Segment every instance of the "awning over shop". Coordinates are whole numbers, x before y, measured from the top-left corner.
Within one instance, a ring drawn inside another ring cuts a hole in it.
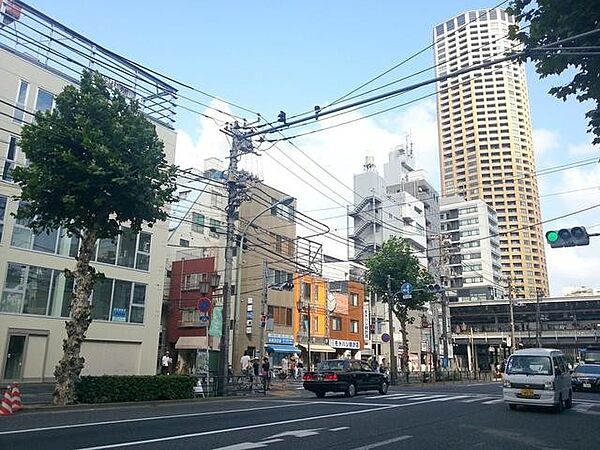
[[[295,346],[291,345],[277,344],[267,344],[266,348],[269,353],[275,352],[276,353],[287,353],[291,354],[294,353],[299,354],[300,350]]]
[[[323,344],[311,344],[310,347],[311,352],[335,353],[336,351],[335,349],[327,345]],[[304,349],[308,350],[308,348],[307,344],[298,344]]]
[[[175,349],[206,349],[208,346],[208,336],[187,336],[185,337],[179,337],[175,345]]]

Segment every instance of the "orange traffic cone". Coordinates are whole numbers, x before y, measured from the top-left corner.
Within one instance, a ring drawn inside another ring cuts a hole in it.
[[[16,384],[12,386],[11,398],[12,405],[12,411],[13,413],[23,409],[23,408],[20,389],[18,384]]]
[[[5,416],[12,415],[13,412],[12,407],[12,397],[10,392],[11,390],[11,386],[9,385],[6,390],[2,399],[0,402],[0,416]]]

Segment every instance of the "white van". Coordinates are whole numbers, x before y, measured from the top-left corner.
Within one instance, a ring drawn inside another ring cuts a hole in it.
[[[511,355],[507,362],[503,378],[503,399],[509,405],[510,409],[516,409],[516,405],[549,406],[559,412],[564,408],[570,408],[572,404],[572,395],[571,376],[564,355],[561,351],[554,349],[533,348],[520,350]]]

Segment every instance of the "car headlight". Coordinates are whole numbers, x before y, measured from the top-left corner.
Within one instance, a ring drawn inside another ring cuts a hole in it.
[[[504,381],[503,379],[503,387],[507,388],[511,388],[511,384],[510,381],[505,379]]]
[[[555,385],[553,381],[546,381],[544,384],[544,389],[547,390],[553,390],[555,389]]]

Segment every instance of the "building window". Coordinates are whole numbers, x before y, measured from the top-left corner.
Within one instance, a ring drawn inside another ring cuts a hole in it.
[[[301,285],[301,291],[300,295],[302,300],[310,302],[311,298],[311,284],[309,283],[302,282]]]
[[[16,165],[18,147],[17,142],[17,137],[11,136],[9,140],[5,161],[3,166],[2,175],[2,180],[12,182],[13,180],[12,173]]]
[[[193,212],[192,215],[192,222],[191,231],[201,233],[205,232],[204,231],[204,225],[205,217],[201,214]]]
[[[146,286],[142,284],[115,279],[105,278],[95,283],[92,295],[92,318],[95,320],[103,320],[117,322],[143,323],[144,319],[145,306]]]
[[[271,210],[271,215],[281,218],[288,221],[293,222],[295,217],[295,211],[292,205],[287,205],[279,204],[272,207]],[[272,203],[277,202],[277,199],[272,199]]]
[[[16,123],[23,123],[23,120],[26,107],[27,99],[29,88],[29,83],[21,79],[20,83],[18,93],[17,92],[16,104],[13,115],[13,118]]]
[[[37,96],[35,106],[35,112],[40,111],[44,112],[52,109],[54,104],[54,96],[51,92],[38,88]]]
[[[189,241],[184,239],[180,239],[179,244],[182,247],[189,247]]]
[[[350,296],[351,306],[358,306],[358,297],[359,297],[357,293],[351,293]]]
[[[8,263],[4,287],[0,301],[0,312],[4,312],[62,317],[68,317],[73,286],[73,278],[66,278],[64,272],[41,267],[31,266],[13,263]]]
[[[341,318],[337,317],[332,317],[331,320],[331,326],[333,331],[342,331],[342,323]]]
[[[7,197],[5,196],[0,195],[0,243],[1,245],[3,233],[4,219],[6,209],[7,201]]]
[[[284,307],[270,305],[268,308],[268,316],[273,319],[273,324],[275,325],[292,327],[292,309]]]
[[[358,333],[359,331],[359,321],[355,320],[351,320],[350,323],[350,332],[353,333]]]
[[[123,233],[114,239],[101,239],[97,241],[95,258],[93,260],[102,263],[148,271],[149,267],[151,240],[151,234],[146,232],[134,233],[127,227],[122,227]],[[28,227],[29,222],[24,219],[17,219],[14,226],[11,242],[11,246],[31,250],[74,257],[78,254],[80,242],[79,238],[72,236],[64,229],[42,231],[36,234]]]
[[[209,221],[209,236],[213,237],[218,238],[221,231],[220,229],[221,227],[221,223],[219,220],[210,218]]]

